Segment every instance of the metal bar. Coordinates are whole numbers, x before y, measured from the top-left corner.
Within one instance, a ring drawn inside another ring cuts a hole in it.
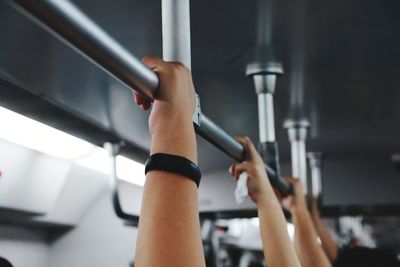
[[[245,158],[245,154],[243,146],[233,138],[228,135],[205,115],[202,115],[201,122],[201,127],[196,127],[195,129],[198,134],[204,139],[215,146],[235,160],[239,162],[243,161]],[[205,124],[208,127],[204,127]]]
[[[158,89],[159,83],[157,75],[109,35],[72,3],[67,0],[5,0],[65,42],[84,56],[133,90],[152,100]],[[196,126],[196,132],[201,136],[237,161],[243,161],[245,157],[242,145],[234,139],[203,114],[200,126]],[[179,31],[186,32],[189,23],[182,21],[190,18],[187,12],[189,5],[184,1],[173,0],[175,1],[163,1],[163,5],[167,5],[167,8],[171,8],[170,23],[165,22],[164,28],[179,27]],[[166,45],[163,52],[165,58],[177,58],[190,68],[190,58],[186,56],[190,51],[190,36],[184,38],[164,38],[165,42],[170,42],[171,46]],[[269,167],[268,172],[272,181],[280,181],[279,178],[273,177],[275,174]],[[174,43],[185,43],[189,45],[182,49],[177,49]],[[186,11],[186,17],[182,20],[174,16]],[[279,190],[285,191],[286,186],[282,186],[278,183],[273,185]],[[179,25],[186,24],[186,26]]]
[[[157,90],[159,83],[157,75],[152,71],[109,35],[72,3],[66,0],[5,0],[7,1],[44,27],[67,43],[87,58],[129,87],[152,100]]]

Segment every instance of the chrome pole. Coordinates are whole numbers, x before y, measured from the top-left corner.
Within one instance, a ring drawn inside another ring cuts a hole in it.
[[[322,167],[323,153],[319,152],[308,152],[307,155],[309,161],[309,165],[311,170],[311,185],[312,195],[316,198],[318,198],[322,192]]]
[[[288,134],[291,145],[291,154],[292,176],[295,178],[300,179],[303,186],[305,192],[307,193],[307,172],[306,149],[306,145],[305,143],[307,135],[307,130],[309,126],[309,122],[306,120],[301,120],[297,121],[289,119],[285,122],[284,127],[288,130]]]
[[[190,0],[162,0],[162,34],[163,56],[164,61],[178,61],[184,63],[190,70],[191,66],[191,42],[190,19]]]

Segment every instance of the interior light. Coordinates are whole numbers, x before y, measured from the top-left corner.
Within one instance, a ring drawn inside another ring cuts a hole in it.
[[[110,160],[107,153],[103,148],[97,147],[93,150],[93,151],[85,156],[80,158],[75,161],[75,163],[83,167],[99,172],[103,174],[108,175],[110,171]]]
[[[116,158],[116,171],[118,179],[131,183],[136,185],[143,186],[145,182],[144,165],[123,156],[118,155]],[[110,171],[110,160],[107,152],[104,148],[96,147],[91,153],[75,161],[79,165],[99,172],[108,175]]]
[[[141,186],[144,186],[145,182],[145,166],[142,164],[124,157],[125,156],[118,155],[116,159],[116,165],[117,177],[121,180],[134,184]]]
[[[88,153],[93,149],[93,145],[83,140],[63,132],[44,124],[19,114],[2,107],[0,107],[0,121],[1,125],[0,138],[16,144],[21,145],[40,152],[64,159],[74,159],[82,156]]]
[[[33,150],[59,158],[69,160],[79,165],[96,171],[108,175],[110,171],[110,164],[107,152],[102,148],[96,146],[86,141],[29,118],[0,106],[0,126],[1,124],[0,138],[13,143],[29,148]],[[144,165],[122,156],[118,155],[116,159],[116,170],[118,179],[137,185],[143,186],[145,181],[144,169]]]

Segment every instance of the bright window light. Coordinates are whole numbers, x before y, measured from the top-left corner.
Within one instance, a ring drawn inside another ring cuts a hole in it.
[[[98,147],[95,147],[91,153],[87,155],[76,160],[75,163],[83,167],[108,175],[110,171],[110,160],[106,150],[102,148]]]
[[[105,150],[90,143],[44,124],[19,114],[0,106],[0,126],[1,124],[0,138],[5,140],[51,156],[71,161],[79,165],[108,175],[110,171],[110,160]],[[116,161],[118,179],[143,187],[145,179],[144,170],[144,165],[122,156],[117,156]]]
[[[14,112],[0,106],[0,121],[1,125],[0,138],[16,144],[21,145],[40,152],[64,159],[74,159],[82,156],[92,151],[93,145],[85,141],[39,122]]]
[[[129,159],[123,156],[118,155],[116,159],[117,173],[117,177],[121,180],[141,186],[144,186],[145,180],[145,166],[142,164],[135,161]]]
[[[145,181],[145,177],[144,170],[145,168],[143,164],[137,162],[127,158],[123,156],[118,155],[116,158],[116,170],[118,179],[140,186],[144,186]],[[108,155],[105,149],[97,147],[93,151],[93,152],[84,157],[81,158],[75,161],[79,165],[108,175],[110,171],[110,160]]]

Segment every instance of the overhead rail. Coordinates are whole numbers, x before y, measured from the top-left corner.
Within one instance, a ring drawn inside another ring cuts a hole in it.
[[[157,75],[108,34],[71,2],[67,0],[4,0],[11,4],[45,28],[60,38],[87,58],[133,90],[139,93],[148,99],[153,100],[159,86],[159,81]],[[241,163],[245,158],[244,147],[203,114],[199,113],[199,119],[195,125],[196,133],[221,150],[235,160]],[[267,168],[268,175],[271,180],[272,185],[278,189],[282,194],[286,195],[290,192],[290,188],[284,179],[282,179],[272,168]],[[176,18],[170,17],[171,27],[177,27],[181,24]],[[179,31],[188,31],[187,26],[181,25]],[[179,1],[163,1],[163,11],[168,2],[181,2]],[[179,32],[178,32],[170,38],[179,38]],[[166,32],[164,38],[173,33]],[[174,51],[181,51],[179,47]]]

